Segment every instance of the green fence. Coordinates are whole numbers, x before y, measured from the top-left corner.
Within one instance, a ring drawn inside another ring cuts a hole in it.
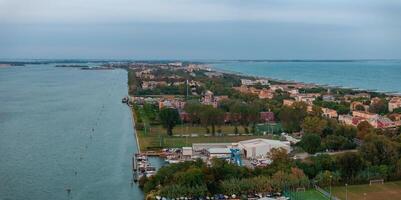
[[[281,134],[283,132],[282,127],[280,123],[266,123],[262,124],[257,124],[256,127],[256,133],[260,135],[269,134]]]

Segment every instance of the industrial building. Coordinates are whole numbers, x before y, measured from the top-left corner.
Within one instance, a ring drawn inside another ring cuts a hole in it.
[[[291,150],[290,143],[287,141],[272,140],[268,139],[264,139],[258,138],[259,139],[254,139],[242,141],[238,142],[238,148],[242,151],[245,158],[251,158],[253,159],[266,157],[267,154],[274,148],[281,148],[285,149],[289,153]]]

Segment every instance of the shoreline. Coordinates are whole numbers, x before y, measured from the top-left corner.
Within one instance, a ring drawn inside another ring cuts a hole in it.
[[[137,133],[135,126],[135,118],[134,113],[131,107],[129,107],[131,115],[131,119],[133,130],[133,134],[135,138],[137,145],[136,144],[137,148],[137,153],[141,153],[141,150],[139,141]]]
[[[329,88],[336,89],[350,89],[355,91],[359,91],[364,92],[362,91],[368,92],[372,92],[384,94],[388,96],[401,96],[401,92],[391,91],[380,91],[377,89],[366,89],[348,86],[336,85],[322,84],[311,82],[305,82],[293,80],[286,80],[275,78],[274,78],[267,76],[261,76],[244,73],[242,72],[223,69],[217,67],[213,64],[207,64],[212,70],[217,72],[236,75],[250,77],[258,79],[265,79],[278,82],[285,84],[303,84],[315,87]]]

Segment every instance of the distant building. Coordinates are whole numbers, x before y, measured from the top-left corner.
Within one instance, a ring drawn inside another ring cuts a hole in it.
[[[380,115],[367,112],[363,111],[353,111],[353,116],[347,115],[340,115],[339,118],[339,122],[340,122],[347,125],[357,126],[360,122],[365,121],[366,121],[372,126],[375,128],[389,128],[396,127],[397,124],[388,118]]]
[[[250,86],[254,84],[254,81],[249,79],[241,79],[241,85]]]
[[[300,102],[304,102],[309,105],[313,105],[313,100],[314,102],[316,98],[317,97],[309,94],[299,94],[294,97],[296,101]]]
[[[256,83],[258,83],[262,85],[262,86],[266,86],[269,85],[269,81],[265,79],[260,79],[256,80]]]
[[[323,101],[326,101],[331,102],[335,101],[335,97],[333,95],[327,94],[328,95],[323,95],[322,97]]]
[[[180,113],[179,111],[180,118],[182,122],[187,122],[191,121],[190,115],[186,112],[185,111],[181,111]]]
[[[263,122],[271,122],[275,121],[275,117],[273,112],[260,112],[260,121]]]
[[[354,117],[350,115],[339,115],[338,117],[338,121],[341,123],[346,125],[357,126],[360,122],[365,121],[366,121],[366,119],[361,117]]]
[[[371,118],[367,120],[371,126],[372,125],[375,128],[391,128],[396,127],[396,124],[388,118],[383,116],[378,115],[377,117]]]
[[[388,115],[388,119],[389,117],[393,122],[394,120],[395,125],[397,126],[401,126],[401,114],[395,113]]]
[[[191,158],[193,154],[193,150],[192,147],[182,147],[182,156],[187,159],[190,159]]]
[[[380,98],[376,97],[375,97],[371,99],[371,101],[370,105],[376,104],[380,102],[382,100]]]
[[[205,105],[211,105],[215,108],[217,108],[219,104],[222,100],[228,99],[228,96],[214,96],[213,92],[207,90],[204,94],[201,100],[201,103]]]
[[[272,85],[271,84],[270,89],[274,91],[279,90],[284,91],[284,88],[280,85]]]
[[[370,108],[369,107],[368,105],[364,105],[363,103],[358,101],[353,101],[355,102],[351,102],[350,107],[350,109],[351,111],[356,110],[357,107],[363,107],[364,109],[364,111],[366,111]]]
[[[376,114],[364,111],[352,111],[352,116],[357,117],[366,118],[364,119],[369,119],[373,118],[378,117],[378,114]]]
[[[231,152],[230,148],[225,147],[227,148],[222,147],[224,148],[218,147],[212,147],[214,148],[209,148],[207,151],[209,158],[230,158],[231,154]]]
[[[293,100],[288,99],[284,99],[283,101],[283,105],[286,106],[292,106],[293,105],[295,101]]]
[[[274,92],[272,90],[266,89],[262,89],[259,93],[258,97],[260,98],[258,99],[272,99],[274,96]]]
[[[183,110],[185,106],[186,102],[182,100],[178,99],[163,99],[158,102],[159,108],[160,109],[165,108],[163,107],[174,108],[179,110]]]
[[[399,108],[401,108],[401,97],[395,97],[391,98],[391,99],[388,104],[388,108],[391,113],[392,111],[393,113],[394,109]]]
[[[265,86],[269,85],[269,84],[268,80],[264,79],[253,80],[247,79],[241,79],[241,85],[250,86],[254,85],[259,84],[263,86]]]
[[[337,118],[338,116],[338,115],[337,111],[332,109],[326,108],[322,108],[323,114],[321,114],[325,117],[332,118]]]
[[[162,86],[166,86],[167,84],[167,82],[165,81],[143,81],[142,84],[142,89],[154,89],[155,87]]]
[[[155,77],[152,73],[152,69],[148,69],[144,70],[135,72],[137,78],[138,77],[144,79],[154,79]]]
[[[182,62],[172,62],[174,63],[169,63],[170,66],[181,67],[182,67],[183,63],[182,65]]]
[[[299,94],[299,90],[297,89],[290,89],[287,91],[291,96],[295,96]]]
[[[210,78],[216,77],[220,77],[224,75],[223,74],[219,72],[205,72],[204,74]]]
[[[352,99],[359,98],[363,98],[370,99],[371,97],[372,96],[368,93],[357,93],[359,94],[349,95],[344,95],[345,100],[347,101],[351,101]]]

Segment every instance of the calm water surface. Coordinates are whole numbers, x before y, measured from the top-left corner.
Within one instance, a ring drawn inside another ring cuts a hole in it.
[[[311,62],[241,62],[234,61],[230,62],[224,62],[213,64],[214,68],[260,76],[264,76],[284,80],[292,80],[311,83],[326,84],[331,85],[382,91],[389,92],[394,92],[401,93],[401,60],[374,60],[368,61],[331,62],[319,62],[315,61]]]
[[[101,71],[86,71],[70,68],[58,68],[48,65],[33,65],[24,67],[18,67],[0,68],[0,199],[25,200],[53,199],[51,200],[76,199],[94,200],[103,199],[142,199],[143,195],[136,185],[131,186],[131,154],[136,151],[136,147],[129,108],[121,103],[121,98],[127,94],[127,74],[124,70]],[[68,195],[66,188],[71,188],[72,192]]]

